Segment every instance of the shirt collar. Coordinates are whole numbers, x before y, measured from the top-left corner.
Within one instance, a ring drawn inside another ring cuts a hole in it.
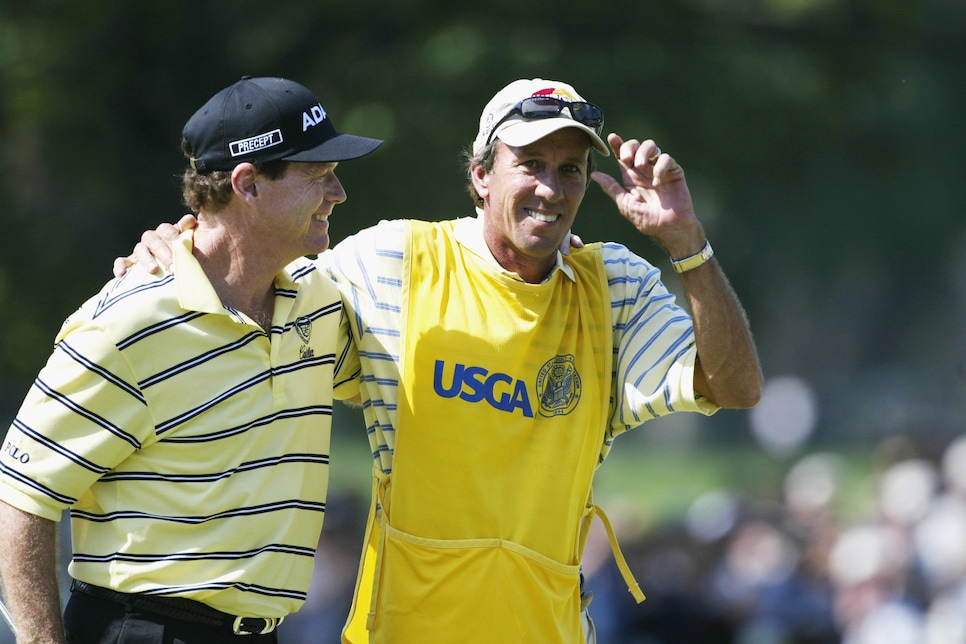
[[[455,221],[454,233],[458,243],[508,275],[512,276],[516,279],[520,279],[516,272],[508,271],[499,264],[486,244],[483,233],[483,214],[477,214],[479,216],[462,218]],[[550,280],[557,268],[572,281],[576,281],[573,269],[570,265],[564,262],[562,253],[558,250],[556,254],[555,265],[544,281]]]
[[[192,254],[193,244],[193,230],[189,229],[183,232],[172,246],[173,264],[176,270],[176,283],[178,292],[179,302],[184,310],[212,313],[226,313],[225,309],[200,264]]]

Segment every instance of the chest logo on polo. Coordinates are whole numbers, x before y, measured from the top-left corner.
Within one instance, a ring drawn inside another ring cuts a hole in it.
[[[574,355],[563,355],[552,358],[543,365],[537,377],[537,392],[539,403],[539,411],[542,416],[549,417],[569,414],[575,409],[580,399],[582,387],[580,376],[576,368]]]
[[[304,316],[297,319],[295,323],[295,329],[297,334],[304,344],[300,349],[300,355],[301,359],[305,359],[314,357],[314,350],[308,344],[310,340],[312,324],[311,318]]]

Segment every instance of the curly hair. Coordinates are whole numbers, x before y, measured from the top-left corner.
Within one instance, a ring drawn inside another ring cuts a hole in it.
[[[185,205],[195,213],[205,210],[209,212],[217,212],[223,209],[231,200],[233,193],[231,182],[231,171],[218,170],[203,174],[189,167],[184,172],[182,176],[182,197]],[[279,160],[260,163],[254,163],[256,170],[270,180],[274,180],[283,176],[287,170],[290,162]],[[188,141],[182,137],[181,149],[187,159],[191,159],[193,155]]]

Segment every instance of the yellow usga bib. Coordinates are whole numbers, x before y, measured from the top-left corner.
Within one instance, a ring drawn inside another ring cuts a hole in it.
[[[367,553],[345,641],[366,642],[363,619],[371,642],[435,642],[583,642],[580,620],[579,565],[593,508],[589,498],[608,415],[613,341],[610,304],[599,245],[591,245],[570,255],[575,281],[558,270],[548,282],[534,286],[514,279],[457,244],[453,236],[453,222],[430,224],[413,221],[404,281],[403,346],[393,471],[388,477],[378,473]]]

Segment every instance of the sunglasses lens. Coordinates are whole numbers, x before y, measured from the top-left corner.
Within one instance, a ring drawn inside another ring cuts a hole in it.
[[[565,108],[569,109],[574,119],[582,124],[592,128],[600,128],[603,123],[603,114],[599,107],[590,103],[565,101],[554,97],[531,97],[521,102],[519,110],[522,116],[530,119],[553,118],[562,112]]]
[[[545,118],[551,118],[557,115],[562,111],[564,104],[558,99],[551,97],[533,97],[523,100],[520,106],[520,112],[524,118],[530,118],[534,119]]]
[[[575,120],[589,127],[598,128],[602,126],[603,122],[603,114],[598,106],[588,103],[572,103],[570,106]]]

